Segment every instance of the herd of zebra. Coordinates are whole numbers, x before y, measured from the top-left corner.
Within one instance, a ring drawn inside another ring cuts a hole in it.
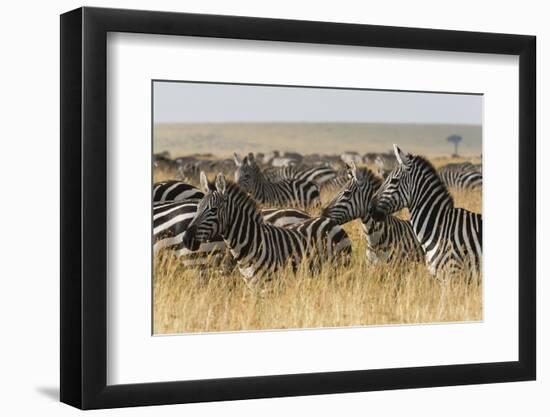
[[[395,145],[392,154],[368,154],[362,158],[353,153],[346,153],[337,160],[316,155],[307,157],[296,154],[249,154],[241,158],[236,154],[232,160],[213,160],[191,157],[175,163],[165,154],[155,155],[155,167],[160,170],[177,170],[181,178],[155,183],[153,187],[153,227],[154,253],[164,248],[174,251],[184,267],[199,267],[200,272],[213,267],[229,274],[236,267],[249,284],[272,278],[277,270],[289,266],[295,271],[304,262],[315,273],[326,263],[339,263],[345,266],[351,256],[353,244],[342,225],[359,218],[367,245],[366,256],[370,263],[423,262],[434,276],[445,276],[460,273],[478,277],[482,258],[482,215],[455,207],[448,187],[472,189],[482,186],[481,166],[469,163],[449,164],[438,170],[423,157],[406,153]],[[336,195],[321,208],[321,193],[325,189]],[[405,221],[393,214],[407,207],[411,218]],[[214,182],[209,181],[205,172],[216,174]],[[373,169],[357,165],[365,163],[366,157]],[[199,189],[189,182],[200,183]]]

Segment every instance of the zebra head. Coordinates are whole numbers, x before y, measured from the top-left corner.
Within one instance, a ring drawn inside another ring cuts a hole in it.
[[[323,211],[323,216],[328,217],[334,220],[339,224],[343,224],[358,218],[365,220],[368,216],[368,207],[373,196],[381,184],[381,180],[374,175],[368,168],[357,168],[352,161],[347,167],[347,173],[349,180],[346,186],[335,197],[327,206]]]
[[[388,216],[408,206],[410,200],[408,183],[410,182],[410,176],[413,166],[413,156],[401,150],[398,146],[394,144],[394,151],[398,164],[387,176],[373,198],[370,205],[369,212],[375,221],[382,221]]]
[[[182,239],[182,243],[185,248],[192,250],[198,250],[202,243],[207,243],[220,234],[223,229],[223,215],[220,215],[225,205],[226,199],[225,193],[226,187],[225,177],[221,173],[217,176],[215,184],[215,191],[211,190],[210,185],[204,172],[200,173],[201,187],[205,195],[198,205],[196,214],[184,234]]]
[[[261,174],[260,168],[256,162],[253,154],[250,153],[241,161],[238,155],[235,152],[234,157],[235,164],[237,165],[237,169],[235,172],[235,181],[241,188],[247,192],[252,192],[257,179]]]

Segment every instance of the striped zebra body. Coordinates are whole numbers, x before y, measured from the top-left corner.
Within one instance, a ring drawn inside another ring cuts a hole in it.
[[[369,205],[374,194],[381,185],[381,180],[377,177],[367,168],[356,168],[353,163],[349,170],[349,180],[345,187],[328,205],[323,211],[323,215],[331,218],[341,225],[356,219],[361,219],[363,232],[367,242],[366,256],[371,263],[413,261],[417,262],[424,260],[424,253],[415,235],[411,223],[393,216],[389,216],[382,221],[376,222],[369,213]]]
[[[482,215],[459,208],[455,208],[453,199],[434,168],[428,161],[419,156],[407,154],[394,145],[395,153],[399,164],[386,179],[374,197],[370,212],[376,220],[383,219],[390,214],[406,207],[410,210],[412,228],[424,250],[426,263],[431,273],[439,276],[452,275],[463,272],[470,276],[478,274],[481,268],[482,252]]]
[[[312,217],[309,214],[303,211],[296,209],[277,209],[271,208],[269,209],[263,209],[261,210],[264,222],[272,224],[279,227],[285,227],[299,223]]]
[[[181,181],[170,180],[156,183],[153,186],[153,195],[152,199],[153,203],[173,201],[186,201],[200,199],[204,197],[204,193],[196,187]]]
[[[155,203],[153,207],[153,249],[155,254],[164,249],[169,249],[175,252],[184,266],[220,266],[226,255],[226,246],[221,235],[215,235],[208,242],[202,243],[196,250],[190,250],[184,247],[182,243],[183,236],[189,225],[195,216],[200,199],[195,201]],[[262,209],[263,221],[281,227],[285,227],[301,222],[310,218],[308,214],[302,211],[294,209]],[[231,269],[231,262],[225,262],[225,267]]]
[[[306,208],[320,205],[320,190],[317,184],[308,180],[288,179],[275,182],[269,180],[263,173],[255,162],[253,154],[250,154],[241,161],[235,153],[235,162],[238,168],[235,174],[235,181],[258,202],[265,205],[278,207],[287,206]]]
[[[302,180],[284,180],[273,183],[269,181],[263,181],[259,178],[254,186],[247,190],[255,200],[262,204],[270,206],[287,206],[305,208],[317,206],[320,204],[320,191],[317,185],[308,181]]]
[[[463,171],[476,171],[481,172],[482,168],[481,162],[476,164],[466,161],[467,162],[453,163],[448,163],[442,167],[441,166],[440,171],[446,170]]]
[[[278,168],[272,167],[264,170],[264,175],[270,180],[274,182],[278,181],[291,179],[296,180],[304,180],[315,183],[320,186],[333,179],[336,177],[336,172],[329,166],[305,167],[307,166],[287,166]]]
[[[440,170],[439,175],[443,183],[446,187],[450,188],[452,187],[460,189],[470,190],[482,187],[482,176],[481,172],[473,170],[463,170],[448,169],[444,170]]]
[[[322,260],[333,260],[351,254],[351,243],[344,230],[329,218],[316,218],[305,220],[285,228],[265,223],[261,212],[252,198],[236,184],[227,184],[223,175],[219,174],[216,181],[217,190],[206,195],[199,205],[198,212],[184,236],[184,246],[193,249],[217,234],[221,234],[237,264],[242,275],[249,284],[255,284],[263,277],[269,277],[278,270],[289,264],[296,270],[305,257],[310,256],[313,264],[317,265]]]
[[[417,240],[411,225],[409,221],[398,218],[394,216],[390,216],[381,222],[376,222],[372,219],[366,220],[362,218],[363,231],[367,241],[367,257],[369,261],[375,264],[381,262],[389,263],[394,262],[399,263],[408,261],[413,262],[421,262],[424,258],[424,253],[422,248]]]
[[[308,246],[307,249],[307,256],[313,256],[318,262],[322,261],[338,259],[340,261],[346,261],[345,256],[350,256],[352,248],[350,240],[346,232],[335,222],[331,219],[326,217],[316,217],[308,220],[295,223],[287,228],[294,231],[305,237]]]
[[[348,184],[349,178],[348,168],[343,168],[336,171],[336,176],[332,179],[323,184],[323,188],[333,191],[338,191],[344,188]]]

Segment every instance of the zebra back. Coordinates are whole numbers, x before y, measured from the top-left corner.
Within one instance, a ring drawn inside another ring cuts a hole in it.
[[[272,224],[279,227],[284,227],[298,223],[311,218],[309,214],[301,210],[288,208],[289,209],[278,209],[273,208],[269,209],[263,209],[261,210],[264,222]]]
[[[442,181],[448,188],[452,187],[467,190],[471,190],[482,187],[482,173],[474,170],[467,170],[447,169],[445,170],[439,171],[439,175]]]
[[[320,186],[333,179],[336,177],[336,173],[334,169],[329,166],[318,166],[314,167],[300,166],[287,166],[283,167],[269,167],[264,170],[265,177],[274,182],[288,179],[305,180],[316,183]]]
[[[159,182],[153,185],[152,203],[174,201],[186,201],[204,198],[204,193],[196,187],[184,182],[172,180]]]
[[[235,173],[235,179],[239,186],[253,197],[258,202],[266,205],[279,207],[284,206],[290,206],[306,208],[320,205],[320,190],[317,184],[308,180],[302,179],[284,179],[277,181],[272,181],[266,177],[254,160],[253,154],[250,154],[241,161],[235,153],[235,162],[237,165],[237,170]]]
[[[347,168],[343,168],[336,171],[335,177],[324,183],[324,187],[323,188],[331,191],[335,191],[340,190],[345,187],[349,180],[348,170]]]

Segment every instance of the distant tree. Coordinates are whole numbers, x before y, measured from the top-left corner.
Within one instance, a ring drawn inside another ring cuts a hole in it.
[[[462,141],[462,137],[458,135],[452,135],[447,138],[447,142],[450,142],[454,144],[454,152],[452,156],[454,157],[458,157],[458,144]]]

